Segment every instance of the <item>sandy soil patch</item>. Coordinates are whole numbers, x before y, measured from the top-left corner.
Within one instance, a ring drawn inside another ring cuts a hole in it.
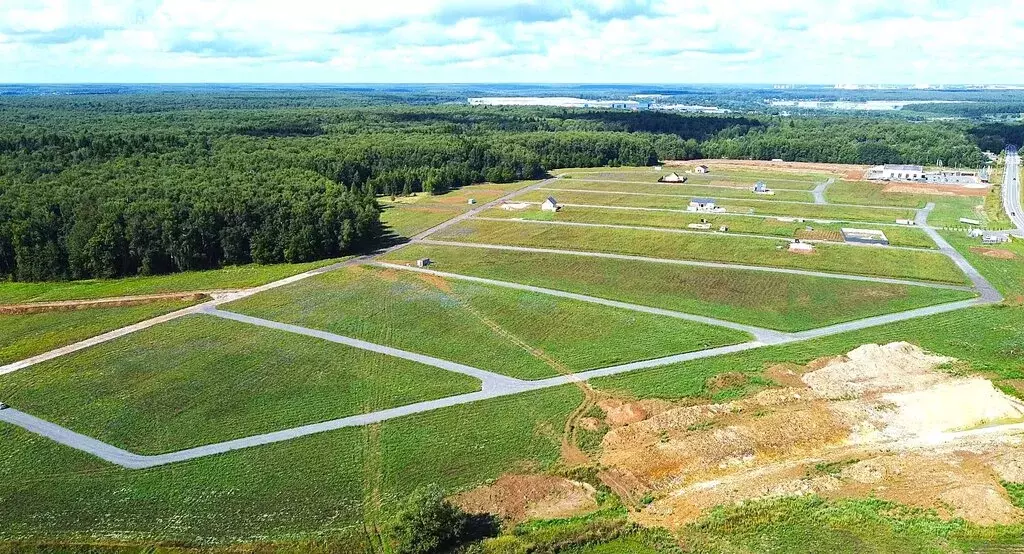
[[[787,364],[767,368],[768,376],[788,388],[767,390],[739,401],[668,409],[639,421],[614,428],[605,436],[600,462],[657,499],[634,516],[640,523],[673,527],[684,524],[718,505],[771,496],[817,494],[828,497],[861,497],[871,495],[911,505],[935,509],[947,517],[961,517],[982,524],[1005,523],[1022,520],[1023,513],[1011,504],[999,480],[1024,479],[1024,405],[978,377],[960,378],[942,369],[953,359],[928,353],[908,343],[864,345],[841,357],[819,360],[803,367]]]
[[[1007,260],[1014,259],[1017,257],[1014,252],[1007,250],[982,247],[971,247],[970,251],[984,256]]]
[[[543,519],[571,517],[592,511],[598,507],[594,497],[595,489],[588,484],[548,475],[505,475],[493,483],[458,495],[452,499],[454,503],[471,513],[489,513],[497,516],[506,522],[516,523],[531,519]]]
[[[980,188],[978,187],[967,187],[951,185],[937,185],[921,183],[891,183],[883,188],[883,192],[893,193],[927,194],[931,195],[981,197],[988,195],[989,187]]]
[[[188,301],[197,302],[207,300],[215,296],[237,292],[236,290],[217,290],[215,291],[196,291],[102,298],[97,299],[26,303],[6,305],[0,305],[0,315],[13,315],[28,314],[57,311],[70,311],[97,308],[127,307],[172,300]]]

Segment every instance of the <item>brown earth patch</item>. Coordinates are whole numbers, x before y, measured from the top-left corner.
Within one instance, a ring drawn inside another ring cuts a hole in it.
[[[982,247],[971,247],[969,250],[974,253],[989,257],[1007,260],[1014,259],[1017,257],[1014,252],[1007,250]]]
[[[424,273],[417,273],[417,277],[422,281],[444,292],[451,292],[452,288],[451,283],[446,279],[440,276]]]
[[[989,191],[989,187],[979,188],[973,188],[951,185],[938,185],[919,183],[890,183],[881,190],[886,193],[898,193],[921,194],[948,196],[983,197],[987,195]]]
[[[492,483],[455,496],[452,501],[469,513],[487,513],[496,515],[505,522],[517,523],[530,519],[541,519],[564,518],[580,515],[597,509],[598,505],[594,497],[595,489],[587,484],[549,475],[505,475]]]
[[[785,387],[796,388],[802,388],[806,386],[801,379],[801,375],[806,369],[805,367],[790,363],[783,363],[774,365],[765,370],[765,376],[777,383]]]
[[[806,229],[797,229],[794,234],[795,237],[804,240],[821,240],[837,242],[843,242],[844,239],[839,231],[818,229],[810,231]]]
[[[744,386],[749,382],[749,378],[746,374],[738,372],[723,372],[708,378],[705,383],[705,389],[708,393],[713,394],[726,390]]]
[[[870,166],[863,165],[839,164],[804,162],[775,162],[763,160],[700,159],[702,160],[674,161],[665,161],[664,166],[675,166],[705,164],[711,167],[717,166],[726,168],[730,167],[745,168],[757,168],[777,170],[787,170],[798,173],[815,172],[826,172],[840,174],[846,179],[861,179]]]
[[[197,302],[210,299],[214,294],[225,294],[237,291],[222,290],[224,291],[200,291],[102,298],[97,299],[26,303],[7,305],[0,305],[0,315],[19,315],[59,311],[71,311],[101,308],[126,307],[173,300]]]

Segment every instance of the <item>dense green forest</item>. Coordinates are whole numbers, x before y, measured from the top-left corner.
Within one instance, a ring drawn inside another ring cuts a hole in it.
[[[373,96],[314,93],[153,94],[124,94],[0,98],[0,277],[18,280],[54,280],[164,273],[242,263],[300,262],[373,249],[384,238],[375,197],[423,191],[438,193],[474,182],[538,178],[551,168],[610,165],[651,165],[660,159],[749,158],[852,163],[933,163],[940,158],[948,165],[974,167],[982,162],[980,143],[989,149],[1021,132],[1013,127],[980,129],[961,124],[863,118],[678,115],[670,113],[486,107],[434,104],[430,95],[399,103]]]

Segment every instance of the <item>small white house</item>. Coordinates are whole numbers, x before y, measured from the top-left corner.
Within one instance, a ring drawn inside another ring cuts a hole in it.
[[[420,268],[422,268],[426,267],[432,263],[430,259],[428,258],[421,258],[423,259],[418,259],[416,262],[416,266]]]
[[[694,168],[693,172],[697,174],[705,174],[709,173],[710,170],[708,166],[701,164],[703,165],[699,165]]]
[[[708,212],[725,211],[721,208],[717,207],[715,199],[711,198],[693,198],[688,205],[687,211],[694,212]]]
[[[467,202],[470,205],[475,205],[476,203],[476,202],[475,198],[469,198]]]
[[[685,176],[681,176],[674,172],[661,177],[658,182],[671,183],[684,183],[688,180]]]
[[[752,190],[755,194],[768,195],[774,195],[774,191],[767,186],[765,182],[761,181],[757,181],[753,186]]]
[[[554,197],[549,196],[541,205],[541,210],[544,211],[556,212],[559,211],[560,207]]]

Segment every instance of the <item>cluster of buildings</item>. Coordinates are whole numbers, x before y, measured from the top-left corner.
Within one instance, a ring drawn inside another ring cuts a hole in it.
[[[916,182],[935,184],[976,185],[988,183],[989,179],[989,171],[985,168],[978,171],[948,170],[926,171],[923,166],[902,164],[886,164],[872,167],[866,172],[865,177],[870,180]]]

